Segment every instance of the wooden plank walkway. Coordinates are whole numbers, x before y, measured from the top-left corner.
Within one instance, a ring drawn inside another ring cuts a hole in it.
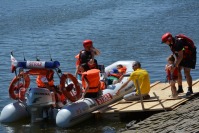
[[[171,98],[171,91],[169,83],[162,83],[158,81],[151,84],[151,89],[149,95],[150,93],[151,98],[147,100],[143,100],[144,110],[143,108],[140,100],[138,101],[126,101],[122,99],[122,100],[108,106],[100,109],[93,112],[96,115],[94,116],[99,116],[105,115],[106,117],[109,115],[111,117],[115,115],[119,115],[121,113],[128,113],[154,111],[167,111],[175,109],[177,107],[190,99],[199,92],[199,80],[195,80],[194,82],[193,80],[193,90],[194,94],[190,95],[192,96],[186,97],[185,95],[187,91],[187,82],[185,81],[183,81],[183,87],[184,93],[182,93],[180,94],[178,99],[175,99]],[[158,100],[156,96],[155,98],[154,92],[158,96]]]

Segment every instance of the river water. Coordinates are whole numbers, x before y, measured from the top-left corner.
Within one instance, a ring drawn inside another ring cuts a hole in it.
[[[97,57],[98,63],[106,66],[118,60],[137,60],[141,62],[143,68],[149,71],[151,82],[160,81],[164,82],[165,78],[164,68],[168,55],[171,54],[169,47],[161,43],[161,35],[168,31],[174,34],[183,33],[192,38],[197,46],[199,42],[199,28],[198,24],[199,20],[199,1],[193,0],[170,0],[164,1],[152,0],[148,1],[142,0],[102,0],[98,1],[88,0],[76,0],[72,1],[68,0],[30,0],[26,1],[22,0],[0,0],[0,82],[1,86],[0,93],[0,110],[9,103],[14,101],[8,97],[8,86],[14,75],[10,70],[10,52],[13,51],[16,59],[21,61],[25,58],[27,60],[35,60],[37,56],[42,60],[58,60],[61,64],[60,69],[64,72],[69,72],[74,74],[75,70],[75,60],[74,56],[82,49],[82,41],[86,39],[90,39],[94,41],[94,46],[101,50],[101,55]],[[18,133],[27,132],[50,132],[54,133],[65,132],[69,133],[80,132],[113,133],[117,131],[127,123],[102,120],[97,122],[90,120],[70,129],[60,129],[56,127],[54,123],[41,123],[33,125],[28,122],[24,122],[8,124],[0,124],[0,132]],[[199,71],[197,62],[196,69],[192,71],[193,79],[198,79]]]

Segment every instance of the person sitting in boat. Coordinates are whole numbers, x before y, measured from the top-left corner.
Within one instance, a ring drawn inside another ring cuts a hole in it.
[[[87,71],[84,71],[82,74],[82,86],[84,90],[84,93],[83,98],[96,98],[101,95],[101,92],[104,88],[105,90],[105,83],[102,81],[100,81],[100,75],[99,77],[100,70],[98,69],[91,69]]]
[[[85,40],[84,39],[83,44],[84,49],[80,51],[81,52],[77,55],[76,56],[77,60],[78,59],[76,62],[76,70],[75,75],[79,75],[79,77],[81,77],[81,73],[79,73],[78,66],[81,64],[86,63],[87,67],[87,69],[92,69],[96,68],[96,69],[98,68],[98,64],[96,59],[93,57],[99,55],[100,53],[100,51],[93,46],[93,44],[92,40]]]
[[[113,71],[108,72],[107,76],[108,75],[107,81],[109,86],[111,84],[116,84],[120,78],[122,76],[124,76],[122,75],[126,73],[126,69],[128,69],[126,67],[120,64],[116,66],[118,67],[111,70]]]
[[[49,81],[46,77],[46,75],[38,75],[36,79],[37,86],[40,88],[46,88],[53,92],[54,92],[55,96],[55,101],[57,105],[53,106],[56,107],[62,107],[65,103],[66,105],[66,99],[62,92],[59,90],[59,86],[55,86],[54,84],[54,80],[52,79]]]
[[[142,99],[146,99],[150,98],[149,94],[150,88],[150,78],[148,72],[144,69],[141,68],[141,66],[140,62],[136,61],[132,64],[132,66],[134,71],[131,74],[129,78],[121,87],[117,93],[118,94],[120,90],[124,89],[125,87],[128,83],[133,81],[134,84],[136,88],[136,90],[131,93],[127,94],[122,98],[127,101],[138,100],[140,99],[139,90],[140,88],[141,96],[144,98]],[[138,85],[137,83],[138,81]]]
[[[172,98],[177,98],[178,96],[177,90],[175,84],[177,82],[178,76],[178,69],[179,68],[175,67],[174,62],[175,64],[175,57],[172,55],[170,55],[167,59],[168,64],[166,64],[165,69],[167,76],[167,81],[170,83],[172,95]]]

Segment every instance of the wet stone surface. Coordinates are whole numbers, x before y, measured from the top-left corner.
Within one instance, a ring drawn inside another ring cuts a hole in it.
[[[185,104],[181,105],[176,109],[172,111],[163,112],[156,114],[155,114],[148,118],[142,121],[137,123],[134,121],[132,121],[126,125],[126,127],[120,130],[120,132],[125,133],[199,133],[199,94],[192,99],[186,102]]]

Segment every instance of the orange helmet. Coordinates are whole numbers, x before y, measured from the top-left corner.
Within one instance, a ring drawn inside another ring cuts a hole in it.
[[[92,40],[84,40],[83,42],[83,46],[86,47],[91,47],[93,43]]]
[[[162,36],[162,43],[166,43],[164,42],[169,41],[173,38],[172,37],[171,33],[168,32],[166,33]]]

